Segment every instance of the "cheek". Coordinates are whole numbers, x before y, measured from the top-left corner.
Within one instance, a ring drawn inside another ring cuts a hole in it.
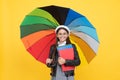
[[[61,36],[59,35],[55,36],[58,38]]]
[[[65,35],[66,39],[69,35]]]
[[[66,38],[70,35],[56,35],[57,38],[63,37]]]

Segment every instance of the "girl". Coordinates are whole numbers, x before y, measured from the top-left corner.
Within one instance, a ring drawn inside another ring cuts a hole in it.
[[[74,70],[66,71],[63,72],[61,68],[61,65],[65,64],[63,65],[67,66],[76,66],[80,65],[80,61],[77,50],[74,44],[72,44],[74,52],[74,60],[67,60],[69,59],[65,60],[64,58],[58,56],[57,47],[58,46],[63,46],[67,44],[71,44],[70,40],[69,39],[70,32],[69,28],[63,25],[58,26],[55,30],[56,36],[57,39],[56,44],[52,45],[50,49],[49,58],[47,58],[46,62],[47,66],[51,68],[51,72],[52,80],[74,80]],[[69,53],[65,53],[68,54],[69,56]]]

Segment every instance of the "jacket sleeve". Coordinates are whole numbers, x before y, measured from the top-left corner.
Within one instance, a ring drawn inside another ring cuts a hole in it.
[[[49,54],[48,58],[52,59],[52,56],[54,52],[54,46],[56,45],[52,45],[50,48]]]
[[[75,45],[73,43],[72,46],[73,44],[74,56],[74,60],[68,60],[66,59],[65,67],[66,66],[76,66],[80,65],[81,62],[79,57],[78,52]]]
[[[54,52],[54,49],[55,45],[53,45],[50,47],[49,54],[48,58],[52,59],[52,56]],[[46,63],[47,67],[52,68],[55,66],[52,62],[51,64],[48,63],[47,65]]]

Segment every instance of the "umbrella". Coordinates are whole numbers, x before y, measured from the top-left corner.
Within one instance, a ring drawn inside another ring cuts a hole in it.
[[[87,18],[81,14],[69,8],[63,7],[58,6],[50,5],[51,6],[39,7],[35,9],[27,15],[25,17],[23,21],[20,26],[21,38],[22,41],[26,49],[34,58],[43,63],[45,63],[46,59],[48,56],[50,48],[50,46],[56,42],[56,38],[54,30],[57,26],[62,25],[68,26],[71,31],[70,38],[71,41],[75,42],[82,51],[84,55],[87,62],[89,63],[96,55],[98,49],[99,43],[99,41],[97,35],[96,30],[93,25],[89,22]]]

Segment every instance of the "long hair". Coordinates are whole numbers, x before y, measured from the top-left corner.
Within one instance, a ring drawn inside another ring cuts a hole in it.
[[[55,57],[57,52],[57,48],[59,39],[57,37],[56,35],[56,44],[55,42],[53,51],[52,56],[52,57],[54,65],[56,64]],[[66,40],[66,44],[71,44],[71,42],[69,38],[69,36],[68,36]],[[59,28],[56,32],[56,34],[57,35],[59,30],[62,29],[63,29],[69,34],[69,32],[64,28]]]
[[[63,29],[69,34],[69,31],[67,29],[60,27],[62,28],[59,28],[56,32],[57,35],[59,31],[61,29]],[[68,36],[66,40],[66,44],[71,44],[71,42],[69,38],[69,36]],[[58,45],[58,42],[59,40],[56,36],[56,45]]]
[[[53,59],[55,56],[56,51],[57,53],[57,48],[59,39],[57,37],[56,35],[56,42],[54,45],[54,49],[52,57],[53,55]],[[69,36],[68,36],[66,40],[66,44],[71,44],[71,42]],[[59,28],[56,32],[56,34],[57,35],[59,30],[62,29],[64,29],[69,35],[69,32],[64,28]]]

